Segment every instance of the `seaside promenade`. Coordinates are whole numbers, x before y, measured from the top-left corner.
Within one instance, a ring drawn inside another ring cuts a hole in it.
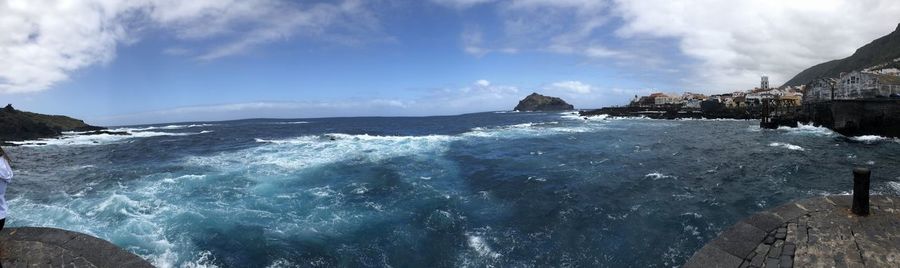
[[[816,197],[789,203],[773,209],[755,214],[732,226],[695,253],[683,267],[889,267],[900,267],[900,196],[868,196],[868,176],[866,176],[865,194],[854,190],[855,195]]]
[[[52,228],[20,227],[0,230],[0,261],[4,268],[33,267],[131,267],[137,268],[146,267],[153,267],[150,263],[138,256],[122,249],[104,240],[80,233]]]

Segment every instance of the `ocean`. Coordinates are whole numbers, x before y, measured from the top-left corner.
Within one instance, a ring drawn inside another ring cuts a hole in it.
[[[874,136],[847,138],[823,128],[808,126],[790,129],[762,130],[756,121],[702,120],[661,120],[595,117],[584,119],[570,113],[509,113],[499,112],[435,117],[377,117],[203,122],[120,127],[112,130],[131,132],[131,136],[99,135],[27,142],[9,149],[17,174],[7,192],[11,212],[6,226],[47,226],[82,232],[106,239],[163,267],[669,267],[683,264],[699,247],[742,218],[794,199],[833,194],[848,194],[852,187],[852,167],[861,166],[873,169],[873,194],[900,194],[900,141]]]

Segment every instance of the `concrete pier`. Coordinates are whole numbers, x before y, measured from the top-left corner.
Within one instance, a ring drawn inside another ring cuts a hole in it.
[[[855,215],[851,210],[853,203],[853,197],[848,195],[818,197],[792,202],[773,209],[755,214],[732,226],[695,253],[683,267],[889,267],[900,267],[900,197],[892,196],[873,196],[869,198],[868,216]]]
[[[122,249],[104,240],[85,234],[52,228],[21,227],[19,228],[10,228],[0,231],[0,260],[4,268],[29,267],[153,267],[150,263],[138,256]]]

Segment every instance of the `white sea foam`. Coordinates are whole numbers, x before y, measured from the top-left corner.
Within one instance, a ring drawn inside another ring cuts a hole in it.
[[[50,145],[63,146],[69,146],[74,145],[78,146],[89,145],[101,145],[119,142],[132,139],[162,136],[184,136],[209,133],[212,131],[203,131],[195,133],[174,133],[166,132],[144,131],[127,131],[130,135],[97,134],[95,135],[81,135],[78,133],[67,133],[57,138],[51,138],[23,141],[15,141],[10,143],[22,146],[46,146]],[[110,131],[121,131],[120,129]]]
[[[833,131],[827,128],[819,126],[815,126],[810,124],[800,124],[795,128],[782,126],[776,130],[786,132],[790,134],[808,135],[823,136],[831,136],[836,134]]]
[[[307,124],[311,122],[305,121],[293,121],[291,122],[274,122],[271,124],[285,125],[302,124]]]
[[[677,118],[676,121],[700,121],[721,122],[745,122],[750,121],[755,119],[745,119],[723,118]]]
[[[874,144],[887,141],[900,142],[900,139],[880,136],[874,135],[861,135],[863,136],[859,136],[849,137],[849,139],[867,144]]]
[[[596,124],[590,125],[583,125],[567,126],[555,121],[550,122],[528,123],[494,127],[476,127],[467,132],[460,136],[467,137],[496,138],[512,138],[533,137],[571,133],[579,133],[590,132],[605,129],[605,126]]]
[[[494,258],[498,258],[502,255],[492,250],[490,246],[485,242],[483,237],[477,235],[467,234],[469,247],[473,249],[479,256],[484,257]]]
[[[677,177],[675,176],[667,175],[657,172],[653,172],[655,173],[652,173],[645,175],[645,178],[649,178],[654,180],[665,179],[677,179]]]
[[[558,122],[538,122],[517,124],[505,126],[481,128],[474,128],[470,131],[459,135],[397,136],[380,136],[364,134],[355,135],[338,133],[319,135],[310,135],[284,139],[274,139],[256,138],[255,141],[266,145],[249,149],[236,153],[231,153],[210,157],[195,157],[187,161],[196,164],[210,166],[234,166],[230,163],[240,163],[246,165],[271,165],[284,169],[293,170],[342,161],[379,161],[395,157],[408,156],[433,157],[434,152],[439,154],[448,149],[450,142],[463,141],[474,138],[515,138],[591,131],[600,128],[587,126],[564,126]]]
[[[189,163],[206,166],[240,168],[247,165],[264,166],[272,166],[285,170],[296,170],[313,167],[325,164],[347,161],[371,161],[375,162],[396,157],[406,156],[428,158],[447,150],[449,142],[458,140],[458,137],[443,135],[415,136],[377,136],[365,134],[355,135],[334,133],[336,134],[312,135],[286,139],[263,139],[257,138],[256,141],[267,145],[248,149],[234,153],[225,153],[210,157],[192,157],[188,159]]]
[[[900,182],[894,181],[891,181],[887,182],[887,184],[894,192],[894,194],[900,194]]]
[[[137,127],[125,127],[119,128],[113,131],[126,131],[130,132],[135,131],[162,130],[171,130],[191,128],[204,127],[216,126],[216,124],[192,124],[188,125],[173,125],[159,126]]]
[[[775,142],[773,142],[769,144],[769,146],[774,147],[780,147],[785,148],[790,150],[801,151],[805,151],[805,149],[800,146],[795,145],[787,143]]]

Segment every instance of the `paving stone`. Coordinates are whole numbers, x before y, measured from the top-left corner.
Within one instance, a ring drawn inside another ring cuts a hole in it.
[[[695,267],[699,268],[712,267],[727,267],[731,268],[735,267],[739,267],[743,260],[712,245],[705,246],[692,257],[689,262],[684,265],[685,268],[690,268]]]
[[[859,217],[849,212],[849,207],[852,202],[851,196],[830,196],[812,198],[783,205],[768,211],[755,214],[736,224],[711,241],[688,261],[684,267],[883,267],[900,267],[900,197],[871,196],[871,214],[866,217]],[[708,247],[715,248],[720,253],[734,258],[720,256],[715,258],[699,255]],[[709,261],[717,259],[731,265],[720,265]],[[696,260],[706,260],[706,265],[694,265]],[[740,243],[741,238],[750,243]],[[777,220],[782,224],[776,225]]]
[[[774,229],[783,225],[784,225],[784,220],[772,213],[767,212],[763,212],[752,215],[745,220],[746,223],[752,225],[757,228],[766,232],[772,231]]]
[[[781,256],[780,259],[780,267],[786,267],[788,268],[793,266],[793,259],[789,256]]]
[[[774,209],[770,212],[786,221],[797,218],[805,214],[807,210],[802,209],[793,203],[788,203],[790,204],[783,205]]]
[[[776,240],[774,236],[767,236],[764,241],[765,244],[769,244],[769,245],[775,242],[775,240]]]
[[[775,239],[781,240],[784,240],[786,237],[786,233],[782,232],[778,232],[777,234],[776,232]]]
[[[755,249],[760,242],[764,239],[766,233],[759,229],[751,225],[744,223],[738,223],[731,228],[725,231],[717,238],[709,243],[718,247],[718,248],[735,256],[747,256],[751,251]]]
[[[792,243],[787,243],[783,246],[782,251],[782,255],[794,256],[795,255],[796,245]]]
[[[750,263],[751,266],[760,267],[762,267],[767,257],[766,254],[756,254],[758,255],[754,256]]]
[[[782,241],[776,241],[771,250],[769,251],[768,256],[771,257],[777,258],[781,256],[781,253],[783,249]]]

